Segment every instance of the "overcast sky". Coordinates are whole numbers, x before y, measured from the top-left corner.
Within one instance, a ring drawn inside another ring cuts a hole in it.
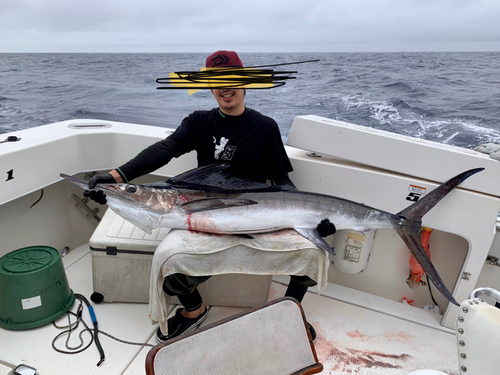
[[[326,52],[389,51],[500,51],[500,0],[254,0],[80,0],[0,0],[0,52],[208,52],[219,49],[231,49],[240,52]]]

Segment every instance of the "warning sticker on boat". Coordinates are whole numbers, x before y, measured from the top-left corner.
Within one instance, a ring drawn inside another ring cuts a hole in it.
[[[362,249],[365,239],[365,235],[360,233],[350,232],[348,235],[347,241],[345,249],[344,260],[355,263],[359,263]]]
[[[409,191],[415,193],[417,193],[423,195],[426,193],[426,189],[425,187],[421,187],[416,185],[409,185]]]
[[[345,251],[345,255],[344,259],[347,261],[355,263],[359,263],[360,262],[361,248],[357,247],[350,246],[346,246]]]
[[[40,296],[35,296],[35,297],[23,299],[21,301],[23,310],[33,309],[42,305]]]

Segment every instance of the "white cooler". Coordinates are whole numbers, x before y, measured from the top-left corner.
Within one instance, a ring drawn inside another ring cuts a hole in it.
[[[94,293],[91,298],[93,302],[127,302],[148,303],[151,266],[153,255],[157,247],[171,229],[161,228],[155,230],[149,235],[129,222],[108,209],[93,234],[89,242],[92,258],[93,286]],[[214,276],[199,286],[199,291],[207,305],[245,307],[259,307],[267,303],[272,279],[272,275],[228,274]],[[171,303],[178,304],[177,298],[172,298]]]

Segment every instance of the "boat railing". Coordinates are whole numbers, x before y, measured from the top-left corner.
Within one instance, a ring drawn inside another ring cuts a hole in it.
[[[470,299],[481,298],[479,297],[486,296],[495,299],[496,301],[500,303],[500,292],[492,288],[486,287],[481,287],[474,290],[473,290],[470,296]]]

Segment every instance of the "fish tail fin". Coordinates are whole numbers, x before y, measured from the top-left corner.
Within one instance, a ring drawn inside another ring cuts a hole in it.
[[[431,261],[425,250],[421,244],[419,238],[421,227],[421,221],[412,221],[410,225],[405,225],[396,229],[397,232],[410,250],[411,253],[416,259],[422,267],[425,273],[440,292],[452,303],[459,306],[458,302],[455,299],[444,283]]]
[[[483,168],[476,168],[464,172],[448,180],[416,202],[412,205],[398,213],[396,215],[410,220],[413,219],[420,219],[450,192],[461,183],[469,177],[485,169]]]
[[[410,251],[420,264],[427,275],[436,287],[449,301],[458,306],[459,305],[445,285],[420,242],[419,237],[422,226],[422,217],[457,186],[469,177],[485,169],[483,167],[469,170],[458,175],[445,182],[409,207],[396,214],[395,217],[399,221],[399,225],[395,229],[410,250]]]

